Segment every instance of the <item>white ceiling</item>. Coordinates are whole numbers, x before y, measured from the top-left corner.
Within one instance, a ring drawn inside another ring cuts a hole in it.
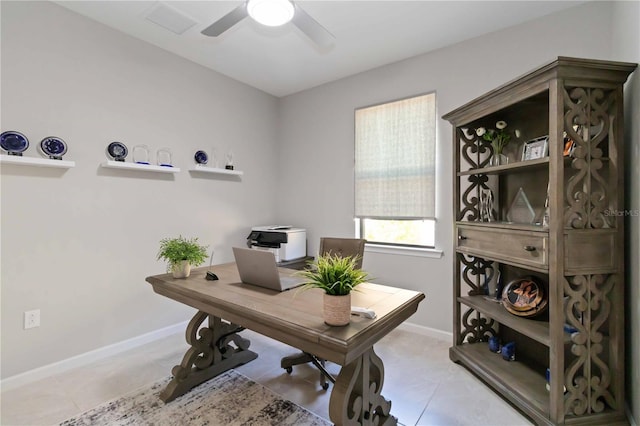
[[[281,97],[370,69],[414,56],[484,34],[505,28],[577,5],[585,1],[326,1],[298,1],[297,4],[335,36],[335,44],[329,49],[319,49],[290,23],[280,28],[267,28],[247,18],[216,38],[204,36],[199,32],[242,3],[242,1],[167,1],[162,3],[191,17],[198,23],[180,36],[145,19],[147,12],[159,3],[155,1],[55,1],[55,3],[116,29],[271,94]]]

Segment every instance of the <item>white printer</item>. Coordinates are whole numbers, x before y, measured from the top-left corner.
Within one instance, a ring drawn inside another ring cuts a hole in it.
[[[247,238],[247,246],[254,249],[268,250],[274,253],[277,262],[283,262],[302,258],[306,256],[306,229],[294,228],[290,226],[275,225],[269,226],[259,226],[253,227],[250,234]]]

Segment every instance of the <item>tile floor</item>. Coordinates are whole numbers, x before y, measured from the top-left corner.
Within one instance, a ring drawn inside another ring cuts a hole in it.
[[[402,425],[434,425],[445,426],[464,425],[511,426],[532,424],[466,370],[448,359],[449,343],[402,330],[394,330],[374,347],[385,364],[384,396],[392,401],[392,412]],[[23,425],[49,425],[54,424],[169,375],[172,367],[179,363],[187,347],[182,332],[162,340],[74,370],[17,388],[2,392],[0,404],[1,411],[0,424],[4,426]],[[328,406],[330,391],[323,391],[319,385],[318,372],[310,366],[296,366],[290,376],[280,368],[280,357],[297,352],[293,348],[249,331],[242,333],[252,341],[251,349],[260,354],[258,359],[236,370],[324,418],[328,418]],[[336,375],[340,367],[329,363],[329,370]]]

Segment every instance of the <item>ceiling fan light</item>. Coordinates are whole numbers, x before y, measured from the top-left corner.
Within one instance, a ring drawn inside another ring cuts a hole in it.
[[[247,11],[250,16],[259,23],[268,26],[280,26],[285,24],[293,18],[295,10],[293,4],[288,0],[249,0],[247,4]]]

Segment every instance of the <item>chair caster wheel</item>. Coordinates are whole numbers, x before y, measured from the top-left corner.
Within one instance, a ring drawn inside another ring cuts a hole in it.
[[[289,367],[285,368],[285,369],[288,374],[291,374],[292,372],[292,367]]]
[[[325,383],[321,385],[323,390],[326,390],[324,391],[328,390],[329,386],[329,383],[327,383],[329,382]]]

